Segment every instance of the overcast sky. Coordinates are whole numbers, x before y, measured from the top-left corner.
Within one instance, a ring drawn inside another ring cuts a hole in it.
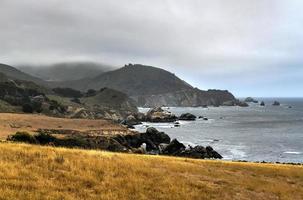
[[[71,61],[92,61],[121,66],[127,63],[139,63],[161,67],[173,72],[193,85],[202,89],[213,88],[228,89],[237,96],[303,96],[303,0],[165,0],[21,0],[0,0],[0,62],[12,65],[29,64],[37,65]]]

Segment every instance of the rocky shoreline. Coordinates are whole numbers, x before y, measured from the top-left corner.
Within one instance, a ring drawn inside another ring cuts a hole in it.
[[[133,134],[121,135],[106,135],[94,134],[87,132],[82,132],[74,130],[63,130],[41,129],[37,130],[37,134],[33,135],[23,132],[18,132],[14,135],[11,136],[6,140],[16,142],[22,142],[41,145],[48,145],[62,147],[105,150],[115,152],[136,153],[143,154],[162,155],[202,159],[222,159],[223,157],[211,147],[195,146],[196,147],[187,146],[175,139],[172,140],[168,135],[163,132],[160,132],[156,129],[151,127],[146,130],[146,132],[142,133],[133,132]]]

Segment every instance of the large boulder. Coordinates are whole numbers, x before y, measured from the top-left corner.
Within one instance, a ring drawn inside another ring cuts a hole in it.
[[[164,132],[160,132],[156,129],[152,127],[151,127],[147,129],[145,134],[144,134],[147,139],[151,140],[154,144],[158,146],[158,145],[162,143],[169,144],[171,141],[170,137],[166,134]]]
[[[156,107],[151,109],[147,112],[145,117],[145,121],[152,122],[173,122],[177,120],[177,117],[175,115],[168,111],[163,110],[161,107]]]
[[[124,135],[119,135],[115,136],[115,140],[117,141],[124,146],[130,149],[133,148],[139,148],[144,142],[146,145],[146,149],[148,152],[151,151],[159,151],[159,145],[162,143],[169,144],[171,140],[169,136],[163,132],[160,132],[156,129],[151,127],[147,129],[145,133],[140,133],[127,135],[123,136]]]
[[[199,159],[210,159],[212,158],[217,159],[221,159],[223,158],[218,152],[214,151],[212,147],[209,146],[205,147],[197,145],[199,146],[191,147],[188,149],[182,151],[177,154],[176,155],[176,156],[192,158]]]
[[[183,145],[185,144],[180,143],[177,139],[173,139],[175,140],[172,140],[170,144],[163,150],[163,154],[170,155],[177,155],[181,152],[185,150],[187,148]]]
[[[182,114],[179,118],[179,120],[193,121],[196,120],[197,117],[194,115],[190,113],[184,113],[186,114]]]
[[[140,122],[134,115],[128,115],[130,116],[126,116],[128,117],[120,123],[124,125],[125,125],[129,128],[134,128],[135,125],[141,124],[141,120]]]
[[[265,106],[265,102],[263,100],[260,104],[260,106]]]

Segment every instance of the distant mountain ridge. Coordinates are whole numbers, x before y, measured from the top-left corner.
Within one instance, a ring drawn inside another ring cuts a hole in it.
[[[204,91],[194,87],[179,78],[174,74],[163,69],[139,64],[128,64],[121,68],[112,71],[96,73],[94,77],[86,77],[79,80],[57,81],[46,81],[27,74],[7,65],[0,65],[0,73],[6,74],[9,77],[20,80],[24,80],[33,82],[41,86],[68,88],[72,88],[77,90],[86,91],[90,89],[100,90],[102,88],[108,88],[123,92],[133,99],[137,106],[144,107],[167,106],[183,106],[187,107],[194,106],[220,106],[227,102],[231,105],[235,105],[236,99],[232,94],[226,90],[212,90]],[[66,75],[60,77],[69,76],[70,70],[66,70]]]
[[[221,105],[227,101],[235,101],[235,98],[232,94],[225,90],[215,90],[203,91],[195,88],[183,80],[179,78],[174,74],[163,69],[139,64],[129,64],[119,69],[107,72],[93,78],[79,80],[77,81],[62,82],[61,85],[84,91],[90,89],[95,89],[97,90],[104,87],[115,89],[126,93],[136,101],[138,106],[150,107],[159,106],[186,106]]]

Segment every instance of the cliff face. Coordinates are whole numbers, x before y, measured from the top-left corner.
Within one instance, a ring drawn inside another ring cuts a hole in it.
[[[212,90],[204,91],[197,89],[193,89],[189,90],[185,90],[167,93],[162,94],[152,95],[133,96],[132,98],[136,101],[138,106],[143,107],[169,106],[179,107],[178,106],[184,107],[197,106],[217,106],[221,105],[225,102],[230,101],[234,101],[235,97],[229,92],[225,90]]]

